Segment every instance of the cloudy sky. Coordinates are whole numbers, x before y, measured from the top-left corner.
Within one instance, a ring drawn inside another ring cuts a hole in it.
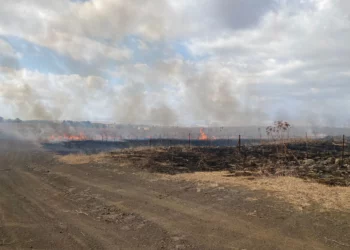
[[[124,123],[183,124],[208,124],[235,125],[268,123],[277,119],[285,119],[291,122],[342,126],[349,123],[350,95],[350,1],[346,0],[140,0],[62,0],[58,1],[38,0],[0,0],[0,116],[8,118],[65,120],[63,119],[106,121]]]

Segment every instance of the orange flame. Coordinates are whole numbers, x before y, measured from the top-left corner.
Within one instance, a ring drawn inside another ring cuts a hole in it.
[[[199,140],[207,140],[208,138],[208,137],[203,130],[203,128],[200,128],[200,133]]]
[[[49,138],[50,141],[78,141],[87,140],[88,138],[82,133],[78,134],[80,135],[72,135],[66,134],[57,136],[55,135],[51,135]]]

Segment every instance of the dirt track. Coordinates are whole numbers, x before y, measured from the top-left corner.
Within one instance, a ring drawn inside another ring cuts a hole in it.
[[[294,209],[291,205],[270,197],[264,192],[250,191],[242,187],[229,187],[218,184],[199,189],[195,183],[176,180],[163,180],[156,175],[140,169],[120,166],[109,160],[103,163],[88,163],[73,165],[60,163],[49,153],[38,151],[30,146],[31,150],[22,149],[14,144],[11,150],[0,150],[0,249],[170,249],[350,249],[350,215],[344,212],[322,212],[313,207],[302,212]]]

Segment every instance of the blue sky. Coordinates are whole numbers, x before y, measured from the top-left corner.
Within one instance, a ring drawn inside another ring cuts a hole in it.
[[[112,60],[107,60],[101,69],[94,64],[86,61],[80,61],[60,53],[47,47],[39,45],[16,36],[0,36],[1,39],[9,44],[15,51],[21,55],[12,67],[19,69],[25,69],[33,71],[37,71],[43,74],[77,74],[83,76],[95,75],[103,77],[109,80],[113,83],[119,83],[123,80],[112,76],[105,71],[112,71],[125,63],[132,64],[144,64],[151,65],[167,58],[165,51],[167,51],[161,47],[168,46],[174,51],[171,52],[178,54],[185,60],[199,61],[204,57],[196,57],[192,56],[187,47],[180,41],[175,41],[166,45],[162,43],[147,43],[148,48],[147,50],[139,48],[141,39],[135,36],[130,36],[126,37],[119,43],[134,52],[133,55],[128,61],[122,63]],[[1,62],[0,66],[7,66],[5,62]]]
[[[267,124],[277,119],[287,119],[296,124],[336,124],[341,126],[349,121],[343,110],[349,108],[349,70],[350,14],[348,1],[342,0],[335,1],[327,0],[286,1],[268,0],[259,1],[245,0],[170,1],[165,0],[127,1],[118,0],[60,1],[39,1],[31,0],[19,3],[8,0],[4,0],[0,12],[0,92],[1,116],[18,117],[25,119],[52,119],[103,120],[122,123],[146,123],[167,125],[203,123],[229,125],[242,125]]]

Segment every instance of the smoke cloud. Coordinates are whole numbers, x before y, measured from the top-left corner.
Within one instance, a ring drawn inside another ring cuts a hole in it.
[[[265,0],[260,2],[235,0],[177,1],[123,1],[119,0],[59,1],[17,1],[3,0],[0,12],[0,96],[1,116],[12,118],[50,120],[86,120],[122,123],[167,125],[218,124],[222,126],[270,124],[275,119],[283,118],[299,124],[314,124],[333,126],[342,126],[349,119],[341,112],[350,108],[349,79],[350,27],[349,13],[346,1],[308,0],[302,2]]]

